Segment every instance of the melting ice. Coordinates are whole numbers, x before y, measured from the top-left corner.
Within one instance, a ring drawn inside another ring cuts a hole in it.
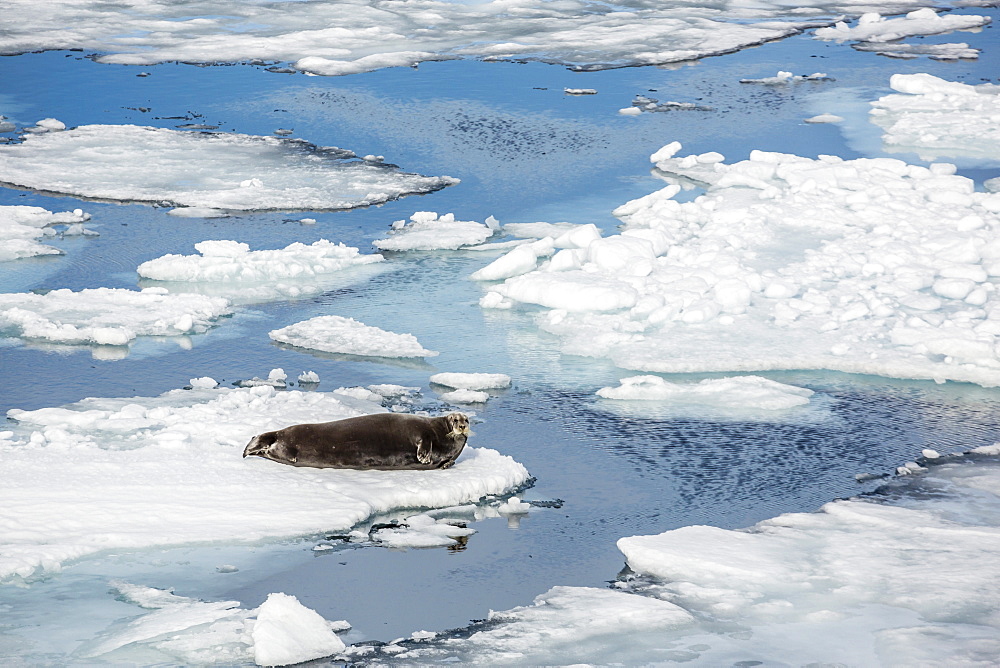
[[[86,125],[63,131],[26,135],[21,144],[0,145],[0,180],[23,187],[95,199],[165,203],[177,206],[240,210],[336,210],[383,203],[406,195],[431,192],[458,182],[450,177],[429,177],[401,172],[383,164],[356,160],[352,152],[336,148],[318,147],[301,140],[240,134],[200,133],[130,125]]]

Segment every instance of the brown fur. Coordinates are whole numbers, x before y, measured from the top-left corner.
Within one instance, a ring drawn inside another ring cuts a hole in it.
[[[470,433],[468,417],[460,412],[432,418],[409,414],[379,413],[324,423],[296,425],[257,435],[246,446],[243,456],[255,455],[281,463],[303,467],[397,470],[430,470],[450,467],[461,452]]]

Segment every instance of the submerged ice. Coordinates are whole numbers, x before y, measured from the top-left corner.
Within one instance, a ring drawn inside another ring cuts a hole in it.
[[[562,337],[564,353],[611,358],[621,368],[658,372],[723,372],[789,369],[824,369],[908,378],[969,381],[989,386],[1000,385],[1000,304],[992,277],[1000,275],[1000,195],[976,191],[974,181],[957,175],[952,164],[913,165],[894,159],[809,158],[754,150],[748,160],[728,165],[718,153],[675,158],[680,146],[676,142],[655,153],[652,160],[668,180],[675,174],[702,184],[705,193],[688,202],[675,200],[682,186],[675,184],[621,206],[613,213],[625,223],[623,233],[589,240],[581,248],[563,248],[534,268],[488,288],[480,305],[506,309],[519,302],[547,307],[536,319],[541,328]]]
[[[0,145],[0,181],[32,189],[105,200],[165,203],[175,206],[238,210],[340,210],[383,203],[406,195],[431,192],[458,183],[451,177],[430,177],[401,172],[390,166],[357,160],[352,152],[330,147],[318,147],[302,140],[240,134],[200,133],[130,125],[86,125],[63,131],[26,135],[23,143]]]

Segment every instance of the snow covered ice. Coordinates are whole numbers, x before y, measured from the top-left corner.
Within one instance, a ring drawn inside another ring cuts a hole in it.
[[[471,221],[459,221],[450,213],[439,216],[436,212],[417,212],[411,215],[409,222],[401,220],[393,223],[389,237],[373,241],[375,248],[386,251],[453,250],[466,246],[481,244],[491,237],[495,230],[490,225]]]
[[[383,203],[407,195],[435,191],[458,182],[450,177],[427,177],[353,159],[355,154],[341,149],[318,147],[301,140],[240,134],[200,133],[130,125],[85,125],[68,130],[26,136],[22,144],[0,145],[0,180],[20,186],[83,197],[109,200],[166,203],[176,206],[237,210],[338,210]]]
[[[25,339],[57,343],[126,346],[138,336],[175,336],[202,333],[217,325],[220,318],[233,312],[226,299],[192,294],[169,294],[163,288],[147,288],[139,291],[116,288],[96,288],[77,291],[66,289],[53,290],[44,294],[24,293],[0,293],[0,333]]]
[[[48,5],[44,14],[26,0],[15,0],[6,10],[11,29],[0,40],[0,51],[7,54],[57,48],[101,51],[100,62],[139,65],[173,61],[206,63],[264,59],[292,62],[297,70],[326,75],[354,74],[386,67],[411,66],[422,61],[456,58],[542,59],[586,70],[676,62],[722,54],[792,35],[806,27],[829,24],[829,16],[871,6],[846,0],[799,5],[793,13],[796,20],[788,20],[789,12],[780,2],[762,2],[750,7],[730,7],[723,21],[716,10],[645,2],[615,8],[586,0],[572,0],[556,4],[531,0],[513,9],[503,0],[478,3],[424,2],[387,9],[376,2],[363,1],[346,5],[338,2],[229,4],[223,16],[201,1],[178,3],[155,0],[141,4],[142,11],[127,12],[63,2]],[[919,3],[904,1],[891,4],[901,10],[919,7]],[[72,32],[56,27],[73,25]],[[436,29],[425,28],[430,20]]]
[[[715,379],[706,379],[696,383],[671,383],[658,376],[645,375],[623,378],[619,387],[604,387],[596,393],[602,398],[620,400],[663,401],[712,405],[720,404],[769,410],[780,410],[807,404],[814,391],[781,383],[757,376],[743,376]]]
[[[65,562],[110,549],[131,549],[199,542],[247,542],[300,536],[326,531],[344,531],[373,515],[398,509],[460,505],[515,488],[526,481],[529,474],[519,463],[490,449],[467,447],[453,468],[440,471],[365,471],[295,468],[256,458],[241,459],[242,449],[253,435],[295,424],[324,421],[383,411],[382,406],[333,393],[280,391],[270,388],[173,390],[158,397],[89,399],[64,407],[9,411],[10,428],[0,433],[0,445],[7,481],[0,490],[0,505],[6,510],[0,518],[0,579],[28,578],[60,569]],[[247,488],[268,504],[247,503]],[[128,477],[113,473],[128,469]]]
[[[19,206],[0,206],[0,262],[42,255],[53,255],[62,254],[61,250],[41,243],[37,240],[57,236],[52,226],[63,224],[73,225],[82,223],[90,219],[89,215],[78,209],[71,212],[52,212],[40,207],[17,205]]]
[[[883,143],[890,152],[915,152],[925,159],[931,160],[943,157],[966,157],[991,166],[1000,165],[1000,85],[994,84],[971,85],[946,80],[924,73],[911,74],[894,74],[890,80],[890,86],[896,93],[882,97],[871,103],[870,119],[884,130]]]
[[[908,13],[902,18],[885,18],[877,13],[871,12],[862,15],[853,28],[842,21],[831,27],[818,28],[814,33],[817,39],[844,41],[851,40],[870,42],[890,42],[912,36],[932,35],[960,30],[977,30],[991,21],[989,17],[948,13],[939,14],[930,8],[922,8]]]
[[[542,329],[561,336],[565,353],[609,358],[622,368],[660,372],[694,372],[823,369],[909,378],[970,381],[988,386],[1000,385],[1000,363],[996,351],[1000,313],[992,277],[1000,271],[994,230],[1000,226],[1000,196],[979,191],[950,164],[912,165],[893,159],[810,158],[754,150],[748,160],[729,165],[717,153],[678,158],[676,142],[655,153],[652,160],[660,171],[703,182],[706,194],[685,202],[674,200],[682,187],[674,184],[617,208],[614,213],[626,224],[623,233],[593,240],[584,248],[560,251],[538,268],[491,287],[480,303],[486,307],[507,307],[518,302],[545,306],[536,321]]]
[[[746,529],[728,530],[707,526],[687,526],[660,534],[623,538],[617,543],[631,570],[609,589],[558,586],[535,598],[534,604],[491,613],[487,623],[462,634],[404,643],[395,660],[408,663],[452,661],[499,665],[690,663],[694,665],[732,665],[743,659],[783,665],[989,666],[1000,651],[998,573],[993,556],[1000,548],[1000,463],[979,458],[974,467],[953,456],[948,463],[891,484],[883,496],[835,501],[812,513],[788,513]]]
[[[331,353],[363,356],[397,358],[437,356],[438,352],[425,349],[412,334],[391,332],[359,322],[352,318],[340,316],[318,316],[268,333],[272,340],[301,348]]]
[[[225,296],[235,301],[263,301],[316,294],[328,289],[346,274],[345,269],[382,262],[384,258],[377,254],[360,254],[359,249],[323,239],[310,244],[295,242],[282,249],[251,251],[247,244],[229,240],[203,241],[194,245],[199,255],[168,254],[140,264],[137,270],[140,277],[154,281],[171,291],[182,292],[205,292]]]

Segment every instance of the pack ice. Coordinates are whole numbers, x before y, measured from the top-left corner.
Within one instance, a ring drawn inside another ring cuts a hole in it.
[[[241,134],[199,133],[130,125],[86,125],[63,131],[25,135],[23,143],[0,145],[0,181],[32,189],[106,200],[167,203],[176,206],[239,210],[338,210],[383,203],[407,195],[435,191],[458,182],[450,177],[429,177],[401,172],[390,166],[356,160],[353,152],[329,147],[319,147],[302,140]]]
[[[15,206],[0,206],[0,262],[43,255],[52,255],[63,254],[60,250],[36,241],[48,237],[53,237],[57,234],[52,226],[62,224],[81,224],[91,218],[79,208],[71,212],[52,212],[40,207],[17,205]]]
[[[385,410],[381,405],[334,393],[282,391],[266,386],[244,389],[173,390],[157,397],[93,398],[63,407],[8,411],[9,429],[0,433],[0,449],[7,481],[0,489],[0,580],[32,577],[43,571],[56,571],[68,561],[106,550],[216,541],[234,543],[287,538],[329,531],[345,531],[372,515],[398,509],[460,505],[522,485],[529,475],[522,465],[490,449],[467,447],[453,468],[429,472],[393,472],[295,468],[240,454],[253,435],[295,424],[325,421]],[[269,501],[265,504],[247,502],[246,489]]]
[[[438,352],[425,349],[411,333],[400,334],[364,324],[351,317],[332,316],[318,316],[268,333],[271,340],[301,348],[330,353],[378,357],[401,358],[437,356]]]
[[[136,271],[140,276],[174,292],[208,292],[225,296],[234,301],[244,302],[308,296],[329,289],[352,268],[382,262],[384,258],[379,254],[362,255],[356,248],[322,239],[311,244],[295,242],[281,249],[251,251],[248,244],[227,240],[208,240],[195,244],[198,255],[168,254],[140,264]]]
[[[565,0],[556,4],[540,0],[526,0],[513,7],[505,0],[472,3],[423,1],[386,6],[375,0],[260,3],[225,3],[223,12],[214,4],[196,0],[181,2],[155,0],[139,3],[131,12],[93,2],[49,3],[42,14],[29,0],[12,0],[6,8],[9,29],[0,38],[0,52],[10,54],[46,49],[81,49],[100,52],[102,62],[137,65],[172,61],[204,63],[262,59],[294,62],[297,69],[317,74],[342,75],[445,58],[536,58],[587,69],[668,63],[721,54],[795,34],[805,28],[830,22],[821,18],[872,5],[848,0],[799,3],[793,22],[781,1],[728,7],[724,18],[716,8],[645,0],[615,7],[591,0]],[[920,7],[919,2],[889,2],[896,10]]]
[[[163,288],[146,288],[140,291],[115,288],[96,288],[77,291],[58,289],[44,294],[28,293],[0,293],[0,332],[25,339],[58,343],[125,346],[138,336],[176,336],[204,332],[215,325],[218,319],[233,312],[230,304],[226,299],[192,294],[169,294]]]
[[[818,28],[814,34],[817,39],[842,41],[853,40],[868,42],[890,42],[913,36],[933,35],[960,30],[976,30],[991,22],[991,17],[976,15],[963,15],[947,13],[938,14],[934,9],[924,7],[910,12],[900,18],[886,18],[875,12],[869,12],[862,15],[855,26],[851,27],[845,22],[841,21],[830,27]]]
[[[617,542],[630,568],[611,589],[558,586],[537,597],[532,605],[490,613],[488,624],[473,626],[470,633],[401,644],[392,654],[394,662],[423,664],[445,660],[497,665],[610,664],[772,665],[933,666],[992,666],[1000,650],[1000,582],[995,556],[1000,546],[1000,461],[974,453],[896,481],[881,496],[829,502],[817,512],[784,514],[746,529],[729,530],[708,526],[687,526],[657,535],[625,537]],[[967,457],[978,457],[975,466],[961,463]],[[995,446],[981,449],[984,454],[1000,452]]]
[[[991,166],[1000,164],[1000,85],[992,84],[971,85],[949,81],[924,73],[911,74],[895,74],[890,79],[890,87],[897,92],[880,98],[871,103],[870,119],[884,130],[883,143],[888,152],[917,152],[923,159],[930,160],[942,157],[966,157]]]
[[[705,193],[688,202],[674,200],[682,187],[675,183],[613,211],[624,223],[623,233],[594,239],[578,248],[563,248],[533,269],[489,287],[480,305],[501,308],[523,303],[545,306],[536,323],[544,330],[561,336],[565,353],[609,358],[622,368],[656,372],[722,372],[791,369],[823,369],[907,378],[968,381],[988,386],[1000,385],[1000,361],[997,356],[1000,310],[993,277],[1000,275],[1000,194],[976,192],[973,180],[956,175],[953,164],[912,165],[895,159],[810,158],[754,150],[748,160],[728,165],[719,153],[674,157],[681,146],[675,142],[654,153],[652,160],[668,181],[673,173],[702,184]]]

